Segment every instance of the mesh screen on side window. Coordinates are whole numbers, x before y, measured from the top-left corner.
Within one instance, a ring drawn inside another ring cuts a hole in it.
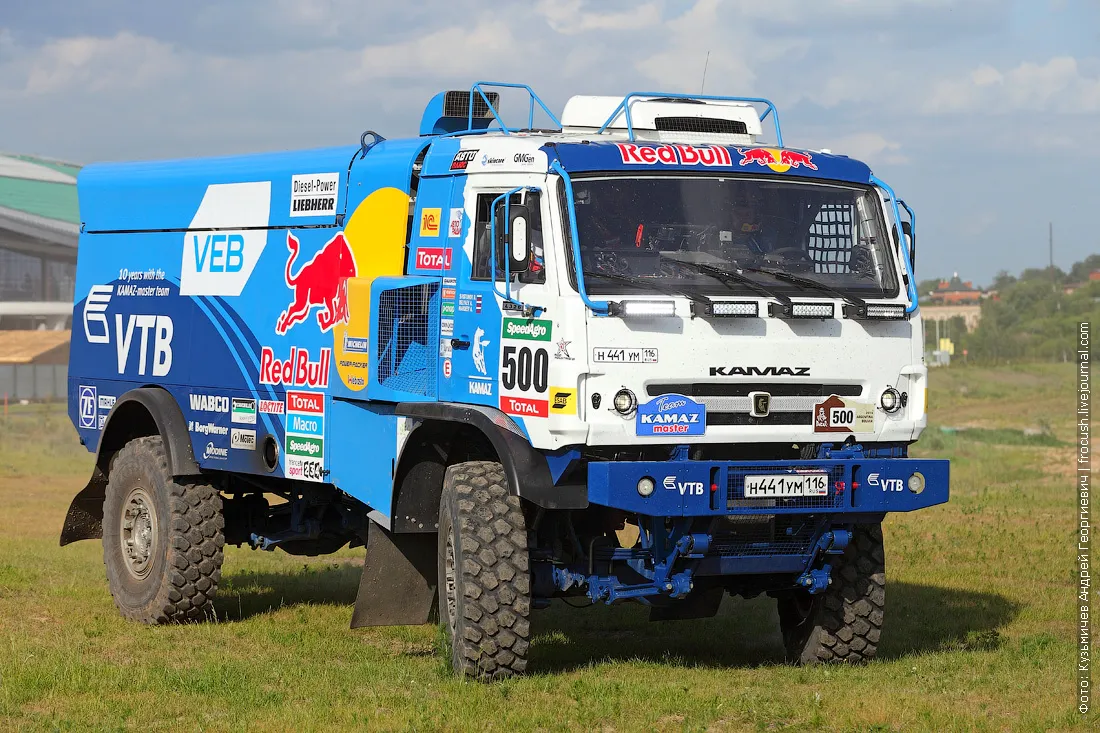
[[[809,230],[807,246],[807,251],[815,266],[815,273],[847,273],[853,241],[854,211],[850,200],[823,204]]]
[[[379,384],[387,388],[427,396],[435,395],[436,373],[440,325],[438,317],[438,283],[427,283],[387,290],[380,294],[377,320],[378,335],[377,344],[377,376]]]

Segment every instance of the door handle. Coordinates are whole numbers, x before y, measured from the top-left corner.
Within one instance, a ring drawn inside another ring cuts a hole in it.
[[[463,340],[456,338],[452,338],[450,342],[453,349],[465,350],[470,348],[471,342],[467,340]]]

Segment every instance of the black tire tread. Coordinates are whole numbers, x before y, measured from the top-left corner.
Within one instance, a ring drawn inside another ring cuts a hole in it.
[[[784,599],[780,599],[779,608],[787,656],[790,661],[805,665],[842,662],[855,663],[869,661],[875,657],[881,635],[885,606],[885,559],[881,524],[855,526],[851,541],[843,555],[831,556],[832,584],[814,600],[811,615],[803,623],[811,625],[800,633],[796,626],[800,625]]]
[[[152,625],[194,622],[208,620],[213,616],[213,603],[221,576],[224,542],[224,521],[221,495],[216,488],[206,483],[175,478],[171,474],[161,436],[135,438],[120,449],[112,464],[112,468],[131,461],[144,463],[162,478],[170,514],[164,530],[167,534],[167,558],[158,591],[153,599],[142,608],[131,608],[120,603],[113,576],[114,571],[127,572],[125,568],[111,568],[105,547],[105,563],[116,607],[125,618]],[[125,491],[124,487],[113,487],[109,478],[107,492],[109,501],[113,491]]]
[[[458,590],[462,595],[462,612],[452,644],[452,662],[456,673],[481,680],[497,680],[525,673],[530,639],[530,586],[528,545],[526,525],[519,498],[509,493],[502,465],[489,461],[470,461],[449,467],[444,489],[453,491],[457,536],[461,545]]]

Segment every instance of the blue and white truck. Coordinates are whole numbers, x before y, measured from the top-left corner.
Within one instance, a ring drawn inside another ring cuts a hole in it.
[[[912,511],[948,501],[948,462],[907,457],[926,424],[927,374],[915,284],[913,212],[865,164],[840,154],[785,148],[775,106],[763,99],[656,93],[570,98],[559,119],[527,86],[484,82],[430,99],[417,137],[390,140],[367,131],[356,146],[232,157],[87,166],[78,178],[81,224],[69,376],[69,413],[82,441],[97,456],[93,475],[71,504],[60,542],[102,538],[109,588],[122,615],[151,625],[204,619],[212,612],[226,543],[311,556],[362,545],[367,551],[352,626],[441,622],[457,673],[492,680],[526,670],[532,612],[559,598],[647,604],[654,621],[714,616],[725,594],[775,597],[787,654],[798,663],[872,659],[883,627],[885,568],[881,523],[888,512]],[[526,126],[501,113],[500,93],[525,95]]]

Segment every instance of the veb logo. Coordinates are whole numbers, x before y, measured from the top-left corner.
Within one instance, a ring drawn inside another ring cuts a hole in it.
[[[97,426],[96,416],[97,398],[96,387],[80,385],[79,390],[79,419],[80,427],[95,429]]]

